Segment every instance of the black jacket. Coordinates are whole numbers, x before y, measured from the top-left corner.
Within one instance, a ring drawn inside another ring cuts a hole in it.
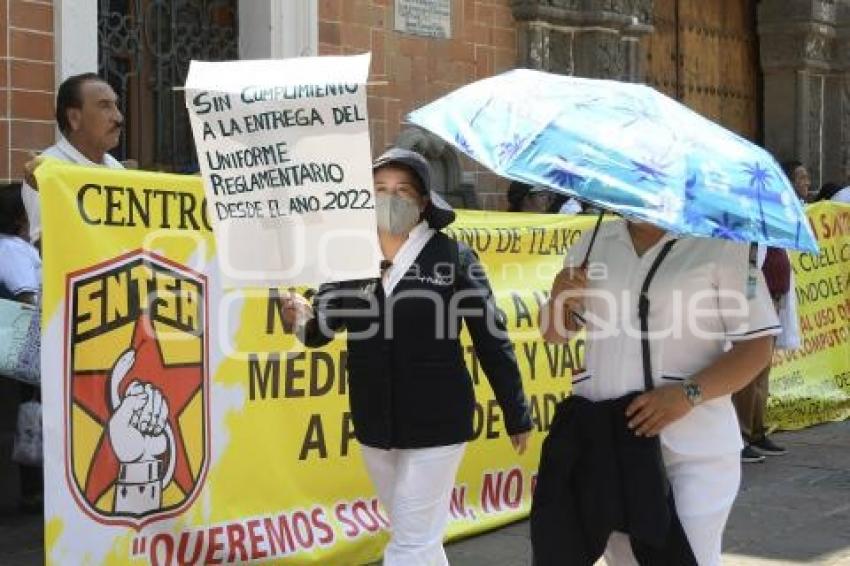
[[[459,339],[460,313],[470,333],[476,354],[500,405],[509,435],[530,430],[531,422],[512,343],[508,339],[487,279],[472,250],[438,232],[428,242],[388,300],[378,279],[323,284],[312,301],[316,317],[305,326],[300,338],[308,347],[318,347],[328,343],[337,331],[348,330],[347,366],[349,383],[349,400],[356,437],[362,444],[382,448],[418,448],[453,444],[471,440],[473,433],[474,391]],[[497,332],[488,331],[488,319]],[[453,309],[453,295],[459,310]]]
[[[637,437],[626,426],[625,409],[638,392],[617,399],[595,403],[576,395],[559,403],[551,428],[543,446],[531,513],[531,537],[535,566],[593,565],[603,554],[610,534],[616,530],[630,535],[633,550],[640,565],[684,566],[697,564],[676,514],[661,456],[658,438]]]

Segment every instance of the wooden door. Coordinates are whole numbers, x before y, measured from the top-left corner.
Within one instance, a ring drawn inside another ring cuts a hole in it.
[[[681,101],[694,110],[753,141],[761,141],[760,75],[755,10],[756,0],[654,0],[654,32],[642,40],[645,56],[646,83]]]

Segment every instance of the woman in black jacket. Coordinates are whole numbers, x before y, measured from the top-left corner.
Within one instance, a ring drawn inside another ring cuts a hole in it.
[[[373,165],[379,239],[384,258],[381,278],[324,284],[311,303],[292,293],[283,304],[283,321],[294,326],[299,337],[308,347],[320,347],[332,340],[336,332],[347,330],[349,398],[355,432],[369,473],[392,524],[391,538],[384,554],[384,565],[447,564],[442,539],[449,513],[449,501],[456,472],[467,442],[473,435],[474,390],[459,338],[461,317],[466,322],[477,356],[503,412],[506,428],[516,452],[523,453],[532,424],[513,348],[497,310],[489,283],[473,251],[438,231],[454,220],[454,211],[431,190],[428,161],[412,151],[392,148]]]

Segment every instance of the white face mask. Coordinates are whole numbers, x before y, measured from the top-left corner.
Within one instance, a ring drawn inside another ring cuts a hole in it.
[[[380,193],[376,194],[376,204],[375,208],[378,227],[381,231],[395,235],[402,235],[408,233],[419,221],[421,212],[416,202],[395,194]]]

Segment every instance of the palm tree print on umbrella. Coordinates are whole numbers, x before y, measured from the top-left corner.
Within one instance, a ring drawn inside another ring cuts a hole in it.
[[[714,220],[716,225],[712,232],[712,237],[725,239],[735,241],[744,241],[747,239],[742,234],[746,232],[748,228],[748,224],[745,219],[738,217],[734,217],[727,212],[724,212],[721,217]]]
[[[621,124],[621,128],[625,129],[637,124],[646,123],[667,128],[655,108],[651,107],[646,100],[629,97],[627,104],[623,105],[613,106],[612,109],[622,114],[626,120]]]
[[[513,138],[508,141],[500,143],[497,150],[500,164],[503,165],[515,157],[518,152],[524,146],[527,139],[519,136],[518,134],[514,134]]]
[[[684,220],[690,225],[696,226],[705,221],[705,213],[696,206],[698,195],[696,190],[697,184],[697,174],[692,174],[685,183],[685,202],[683,210]]]
[[[659,158],[651,155],[650,158],[644,161],[631,160],[632,168],[632,172],[637,174],[638,178],[638,182],[652,181],[662,186],[668,180],[669,176],[668,171],[672,163],[663,161]]]
[[[767,169],[761,167],[759,161],[753,163],[744,165],[744,171],[749,175],[750,179],[749,188],[755,191],[755,194],[750,193],[748,196],[754,197],[758,202],[762,233],[764,237],[768,237],[767,223],[764,211],[763,201],[768,195],[767,187],[768,181],[772,175]],[[782,203],[778,195],[776,195],[778,202]],[[740,193],[740,189],[735,191]]]
[[[575,172],[574,170],[582,167],[570,163],[568,159],[562,156],[558,156],[556,160],[552,160],[552,165],[544,172],[544,177],[553,185],[557,187],[564,187],[572,190],[578,192],[578,185],[587,183],[587,178]]]
[[[474,158],[476,154],[468,140],[459,132],[455,135],[454,142],[458,148],[468,155]]]
[[[802,227],[802,223],[798,220],[796,224],[795,237],[795,246],[799,246]]]
[[[604,100],[602,97],[585,97],[579,100],[574,103],[574,107],[579,110],[583,110],[592,111],[597,107],[600,102]]]

